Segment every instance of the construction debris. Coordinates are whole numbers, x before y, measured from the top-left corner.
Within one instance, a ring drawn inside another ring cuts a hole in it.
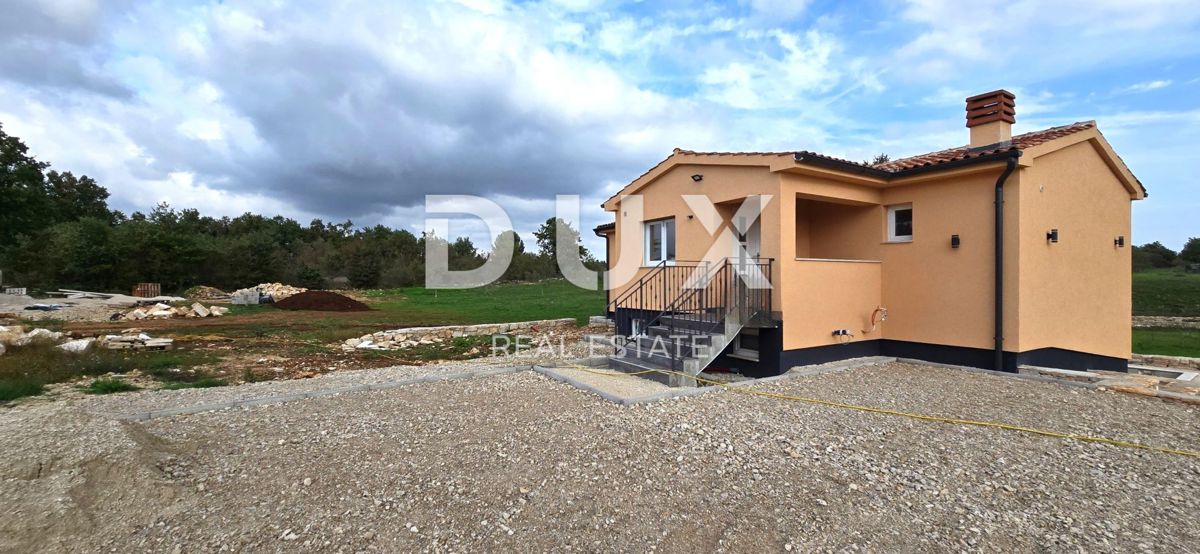
[[[140,305],[144,305],[154,303],[163,303],[180,302],[187,299],[174,296],[166,296],[138,297],[120,294],[104,293],[66,289],[59,289],[59,291],[49,294],[61,295],[71,300],[97,299],[106,301],[113,304]]]
[[[67,339],[56,347],[71,353],[82,353],[94,346],[110,349],[165,349],[173,346],[173,338],[153,338],[138,329],[126,329],[119,335],[107,335],[96,338],[83,338],[75,339],[68,337],[63,333],[41,328],[35,328],[26,332],[23,326],[0,326],[0,355],[9,347],[18,347],[27,346],[35,341],[56,342]]]
[[[229,301],[231,297],[230,293],[225,292],[217,288],[200,285],[189,288],[183,294],[187,299],[195,301],[202,301],[215,302],[213,301],[225,302]]]
[[[69,341],[58,346],[58,348],[71,353],[81,353],[85,352],[96,342],[96,338],[83,338]]]
[[[36,328],[26,332],[24,326],[0,326],[0,344],[7,346],[25,346],[35,341],[58,341],[64,336],[63,333],[41,328]]]
[[[139,350],[143,349],[162,350],[169,348],[173,345],[173,339],[167,338],[153,338],[144,333],[139,333],[135,334],[107,335],[102,337],[97,341],[101,347],[108,349],[132,349]]]
[[[398,350],[420,345],[429,345],[458,337],[506,334],[525,335],[559,333],[576,328],[575,318],[557,319],[506,323],[428,327],[413,327],[373,333],[357,338],[346,339],[341,346],[342,350],[348,352],[356,350]]]
[[[167,319],[177,317],[220,317],[230,312],[230,308],[215,305],[207,307],[197,302],[188,307],[173,307],[169,305],[160,303],[148,307],[136,308],[123,314],[114,314],[114,320],[123,319],[132,321],[146,319]]]
[[[142,298],[153,298],[161,296],[161,283],[137,283],[132,289],[131,296]]]
[[[263,283],[250,288],[240,289],[231,293],[231,303],[241,305],[277,302],[294,295],[307,291],[309,289],[298,287],[294,287],[280,283]]]
[[[24,310],[33,311],[55,311],[60,310],[64,307],[59,304],[50,304],[36,303],[24,307]]]

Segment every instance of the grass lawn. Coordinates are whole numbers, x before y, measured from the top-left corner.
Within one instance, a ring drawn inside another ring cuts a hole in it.
[[[1151,316],[1200,316],[1200,274],[1191,274],[1175,269],[1167,270],[1159,269],[1149,271],[1133,273],[1132,293],[1133,299],[1133,314]]]
[[[1155,354],[1173,356],[1200,357],[1200,329],[1168,328],[1134,328],[1133,333],[1133,352],[1141,354]]]
[[[522,321],[573,317],[581,324],[586,324],[588,317],[601,314],[604,306],[605,291],[581,289],[564,280],[549,280],[536,283],[498,284],[480,288],[443,290],[420,288],[406,288],[363,291],[367,297],[378,302],[372,306],[399,317],[416,321],[433,321],[437,324],[469,324]]]

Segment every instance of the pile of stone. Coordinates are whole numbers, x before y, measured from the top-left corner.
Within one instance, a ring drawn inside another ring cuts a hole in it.
[[[507,323],[426,327],[415,327],[379,332],[345,340],[341,345],[342,351],[367,350],[398,350],[415,346],[433,344],[457,337],[472,336],[485,336],[499,334],[520,334],[533,335],[567,330],[576,328],[576,321],[572,318]]]
[[[137,329],[126,329],[119,335],[105,335],[96,340],[101,347],[114,350],[127,349],[139,350],[143,349],[162,350],[169,348],[173,345],[173,339],[167,338],[153,338]]]
[[[197,301],[190,306],[173,307],[169,305],[160,303],[150,306],[136,308],[123,314],[121,318],[129,321],[148,319],[167,319],[177,317],[201,318],[208,317],[219,317],[228,313],[230,309],[222,306],[210,306],[206,307]]]
[[[29,345],[35,341],[44,341],[57,342],[63,338],[63,333],[41,328],[37,328],[26,331],[25,327],[20,325],[14,325],[12,326],[0,326],[0,354],[6,351],[7,347],[17,347]]]
[[[137,329],[127,329],[119,335],[107,335],[96,338],[71,338],[63,333],[41,328],[36,328],[26,331],[23,326],[0,326],[0,355],[4,354],[9,347],[23,347],[35,342],[48,342],[57,343],[56,347],[64,351],[77,354],[86,352],[94,346],[110,349],[165,349],[172,346],[174,339],[164,338],[153,338]]]
[[[231,295],[217,288],[208,286],[198,285],[185,290],[184,295],[187,299],[195,301],[202,301],[211,302],[216,301],[225,302],[229,301]]]
[[[249,304],[272,303],[306,291],[306,288],[292,286],[280,283],[264,283],[251,287],[234,291],[230,296],[232,303],[242,305]]]

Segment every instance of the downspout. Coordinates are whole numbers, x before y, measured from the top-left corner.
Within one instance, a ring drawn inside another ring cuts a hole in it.
[[[994,371],[1004,371],[1003,350],[1003,274],[1004,242],[1003,238],[1004,196],[1004,186],[1006,181],[1015,169],[1017,164],[1017,158],[1021,156],[1021,151],[1017,150],[1007,159],[1005,168],[996,182],[994,203],[995,231],[994,246],[995,258],[994,293]]]

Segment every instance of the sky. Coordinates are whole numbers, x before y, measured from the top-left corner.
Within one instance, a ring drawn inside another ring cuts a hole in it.
[[[586,229],[612,219],[598,204],[679,147],[697,150],[811,150],[858,161],[882,153],[900,157],[965,144],[964,97],[1004,87],[1017,95],[1017,133],[1092,119],[1151,194],[1134,206],[1134,243],[1158,241],[1178,250],[1189,236],[1200,236],[1200,104],[1200,4],[1193,0],[960,2],[951,0],[867,1],[741,0],[736,2],[563,0],[520,2],[489,0],[406,2],[345,1],[247,2],[0,0],[0,125],[55,168],[93,176],[111,192],[110,205],[127,212],[147,211],[160,202],[210,215],[281,214],[305,223],[314,218],[423,231],[425,194],[485,195],[505,208],[523,239],[553,212],[556,193],[582,196],[579,226]],[[483,227],[458,221],[450,231],[478,236]],[[598,250],[600,240],[585,231],[586,244]]]

